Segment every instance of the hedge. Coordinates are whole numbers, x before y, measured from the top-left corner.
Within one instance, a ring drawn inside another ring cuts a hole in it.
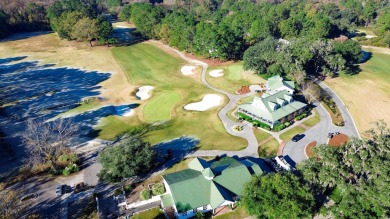
[[[243,119],[247,121],[252,121],[252,118],[249,116],[242,113],[238,112],[239,118]]]

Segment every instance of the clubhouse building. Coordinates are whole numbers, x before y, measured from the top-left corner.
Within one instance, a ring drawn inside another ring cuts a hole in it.
[[[271,171],[265,164],[263,160],[256,158],[248,158],[242,159],[234,157],[223,157],[218,160],[210,161],[206,161],[200,158],[194,158],[188,165],[188,169],[169,174],[163,175],[164,184],[167,192],[161,197],[162,207],[167,218],[175,218],[184,219],[193,217],[198,212],[210,212],[214,215],[224,208],[228,206],[234,207],[235,202],[239,200],[243,192],[243,187],[245,183],[249,181],[252,175],[260,175]]]
[[[294,88],[294,82],[290,81],[285,81],[279,76],[275,76],[268,79],[266,87],[267,92],[260,97],[254,97],[253,101],[242,104],[238,106],[238,113],[245,114],[243,115],[250,117],[254,121],[258,121],[266,124],[273,128],[275,125],[293,120],[296,116],[302,113],[306,108],[307,104],[297,101],[293,98]]]

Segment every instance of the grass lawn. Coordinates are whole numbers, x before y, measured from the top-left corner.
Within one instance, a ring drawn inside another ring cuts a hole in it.
[[[259,143],[260,143],[265,140],[269,138],[270,137],[272,136],[268,133],[258,129],[254,129],[254,133],[258,142]]]
[[[226,91],[233,94],[237,91],[240,86],[245,85],[264,83],[267,81],[257,75],[252,71],[247,71],[243,70],[243,62],[241,61],[239,62],[233,63],[229,65],[213,66],[209,68],[207,73],[206,78],[209,83],[215,87]],[[209,75],[208,73],[213,70],[217,70],[218,69],[222,69],[224,74],[223,76],[215,78]]]
[[[355,75],[347,75],[342,73],[339,78],[327,79],[325,82],[339,95],[350,111],[359,131],[361,134],[366,130],[373,127],[370,123],[379,119],[383,119],[390,125],[390,114],[388,110],[390,107],[390,54],[385,54],[386,50],[382,48],[363,48],[364,50],[372,52],[372,58],[365,63],[360,64],[361,72]]]
[[[236,219],[249,217],[250,215],[247,213],[246,212],[244,208],[240,206],[237,206],[235,210],[221,215],[219,216],[214,217],[214,219]]]
[[[131,124],[139,124],[139,119],[138,121],[136,117],[126,117],[114,116],[113,115],[103,118],[96,129],[99,138],[107,140],[114,140],[118,135],[127,131],[131,128]]]
[[[283,141],[287,141],[291,139],[297,134],[303,133],[305,130],[305,129],[299,126],[297,126],[283,133],[279,136]]]
[[[148,122],[152,122],[166,120],[170,120],[171,116],[172,107],[180,101],[181,97],[181,95],[173,91],[166,91],[148,101],[144,108],[144,119]]]
[[[303,124],[307,126],[312,127],[320,122],[320,117],[318,112],[316,112],[318,111],[314,109],[313,112],[314,112],[314,116],[308,119],[301,124]]]
[[[140,213],[135,215],[130,218],[133,219],[165,219],[165,215],[164,215],[163,211],[160,210],[159,207],[156,207]]]
[[[258,151],[260,157],[263,157],[276,156],[279,145],[278,141],[274,138],[264,144],[259,146]]]

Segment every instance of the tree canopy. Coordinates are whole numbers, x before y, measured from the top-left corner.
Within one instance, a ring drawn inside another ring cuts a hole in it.
[[[312,188],[316,188],[319,193],[323,193],[336,192],[340,193],[340,199],[329,209],[336,218],[386,218],[390,217],[390,201],[389,197],[390,185],[389,181],[390,171],[390,131],[384,121],[376,122],[377,129],[368,131],[369,139],[353,139],[345,145],[340,147],[332,147],[325,145],[319,146],[314,149],[315,156],[312,158],[303,162],[298,168],[302,173],[305,179],[311,183]]]
[[[244,188],[242,200],[241,200],[244,207],[248,213],[259,218],[311,218],[315,203],[313,194],[310,191],[309,186],[303,183],[300,178],[291,173],[273,173],[267,175],[252,177],[251,181],[246,184]]]
[[[122,179],[148,172],[150,170],[155,166],[156,162],[156,153],[148,142],[144,142],[141,138],[137,137],[128,137],[119,144],[112,147],[108,148],[99,154],[98,161],[102,164],[103,168],[99,174],[100,179],[109,182],[116,182]]]

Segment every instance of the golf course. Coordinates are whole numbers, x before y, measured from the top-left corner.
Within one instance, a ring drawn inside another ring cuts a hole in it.
[[[340,74],[340,77],[334,78],[329,78],[325,81],[341,98],[351,113],[353,117],[358,129],[361,134],[366,130],[373,127],[371,122],[383,119],[390,125],[390,70],[390,54],[388,49],[382,48],[363,48],[363,49],[371,53],[371,57],[367,62],[360,64],[361,72],[354,75],[348,75],[344,73]]]

